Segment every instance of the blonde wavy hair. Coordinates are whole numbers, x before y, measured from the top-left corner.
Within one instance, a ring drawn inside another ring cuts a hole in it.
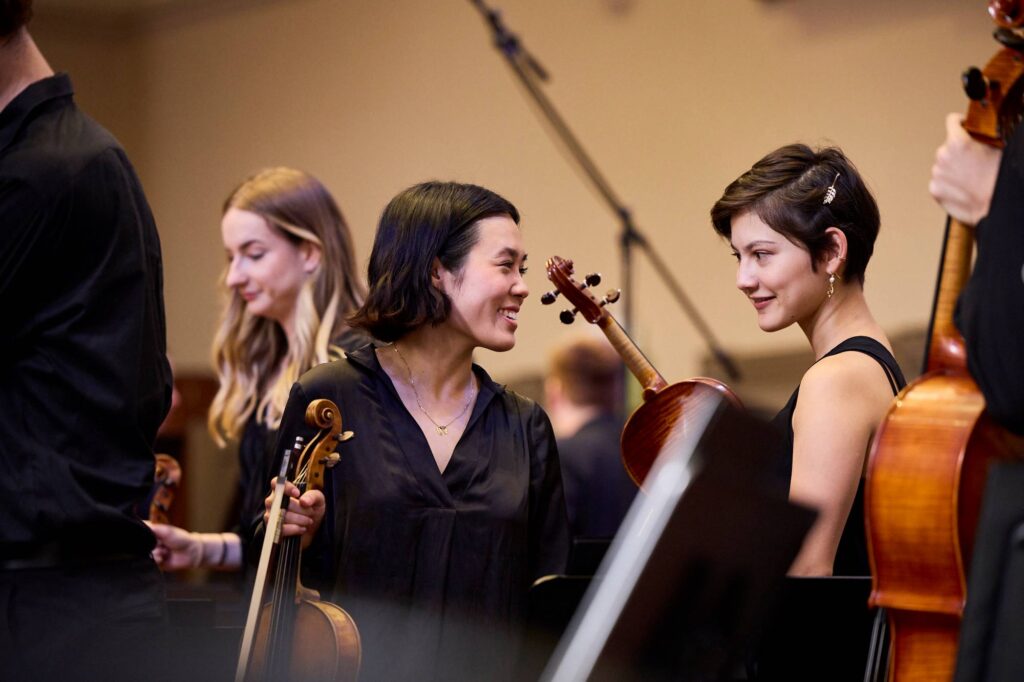
[[[301,287],[296,303],[295,341],[290,345],[279,322],[251,314],[238,291],[226,287],[227,267],[219,280],[228,296],[212,349],[214,366],[219,380],[219,388],[208,413],[208,428],[219,445],[238,439],[247,421],[254,415],[270,429],[277,429],[292,385],[309,368],[328,361],[336,350],[330,342],[348,327],[345,318],[362,303],[366,292],[356,275],[353,242],[347,225],[333,197],[317,179],[299,170],[281,167],[263,170],[243,182],[230,195],[223,205],[223,214],[232,208],[256,213],[296,245],[309,241],[321,251],[320,264]]]

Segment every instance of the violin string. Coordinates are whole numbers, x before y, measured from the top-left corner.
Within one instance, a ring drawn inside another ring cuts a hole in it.
[[[282,651],[279,643],[290,640],[289,625],[292,619],[291,609],[294,595],[290,594],[297,582],[297,563],[295,559],[300,547],[298,537],[290,537],[282,540],[280,550],[281,555],[273,587],[273,602],[270,614],[271,619],[268,642],[278,643],[268,649],[268,669],[272,673],[285,665],[287,652]],[[302,489],[307,484],[311,458],[305,458],[293,478],[293,483]],[[313,453],[316,439],[307,446],[306,451]],[[286,510],[282,511],[282,523]]]

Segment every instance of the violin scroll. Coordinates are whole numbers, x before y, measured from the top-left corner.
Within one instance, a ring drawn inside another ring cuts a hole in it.
[[[151,495],[148,518],[151,522],[165,524],[169,523],[170,508],[181,479],[181,469],[176,459],[169,455],[160,453],[155,455],[155,463],[154,484]]]
[[[563,259],[556,255],[547,260],[548,279],[557,287],[555,291],[545,293],[541,298],[542,304],[552,304],[559,294],[564,294],[567,300],[575,306],[572,310],[565,310],[560,313],[560,320],[565,324],[571,324],[578,313],[582,312],[589,323],[599,323],[608,316],[603,307],[619,299],[621,292],[616,289],[609,290],[602,300],[597,299],[587,290],[601,283],[601,274],[593,273],[585,276],[583,284],[573,279],[574,269],[572,261]]]
[[[311,489],[323,490],[324,476],[324,469],[334,467],[340,460],[340,456],[336,451],[337,445],[350,439],[355,435],[352,431],[343,431],[340,411],[335,403],[327,399],[319,399],[311,402],[305,413],[305,420],[308,425],[318,427],[320,431],[303,452],[299,464],[300,470],[305,469],[307,486]]]

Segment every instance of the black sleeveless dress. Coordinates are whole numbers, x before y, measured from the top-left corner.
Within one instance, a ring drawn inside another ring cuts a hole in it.
[[[854,576],[865,576],[870,574],[864,522],[864,480],[862,477],[858,486],[855,499],[841,536],[833,566],[833,575]],[[883,368],[895,396],[907,383],[895,357],[881,344],[870,337],[858,336],[845,340],[822,357],[827,357],[850,351],[863,353],[875,359]],[[779,459],[780,469],[779,474],[780,482],[784,482],[788,494],[792,472],[793,444],[792,420],[798,399],[799,385],[785,406],[772,421],[782,435],[782,455]]]

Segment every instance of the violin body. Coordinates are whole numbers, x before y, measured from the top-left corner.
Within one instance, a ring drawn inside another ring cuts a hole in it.
[[[659,453],[666,447],[671,447],[673,438],[681,443],[687,432],[687,420],[702,413],[700,406],[705,403],[716,403],[723,395],[739,406],[739,400],[725,384],[713,379],[699,377],[669,385],[653,394],[633,412],[627,421],[622,433],[620,445],[624,467],[634,482],[639,486],[645,480]]]
[[[356,682],[361,660],[361,649],[359,633],[352,618],[340,606],[327,602],[303,599],[295,605],[291,647],[288,669],[280,679],[301,681],[326,680],[337,682]],[[268,639],[270,635],[271,603],[263,607],[256,634],[255,645],[251,666],[255,670],[267,670]]]
[[[696,408],[707,401],[716,401],[724,395],[738,407],[743,408],[737,396],[724,384],[714,379],[699,377],[669,385],[653,366],[604,306],[618,299],[619,291],[611,291],[600,303],[587,290],[588,285],[601,281],[599,276],[591,275],[586,278],[587,284],[582,284],[573,279],[573,262],[554,256],[547,261],[547,277],[590,323],[598,325],[643,388],[644,403],[637,408],[627,421],[621,436],[620,448],[624,467],[634,482],[641,487],[656,459],[664,447],[672,445],[671,438],[684,438],[688,418],[703,411]],[[542,302],[549,303],[555,300],[555,294],[542,296]],[[570,322],[574,313],[561,319]]]

